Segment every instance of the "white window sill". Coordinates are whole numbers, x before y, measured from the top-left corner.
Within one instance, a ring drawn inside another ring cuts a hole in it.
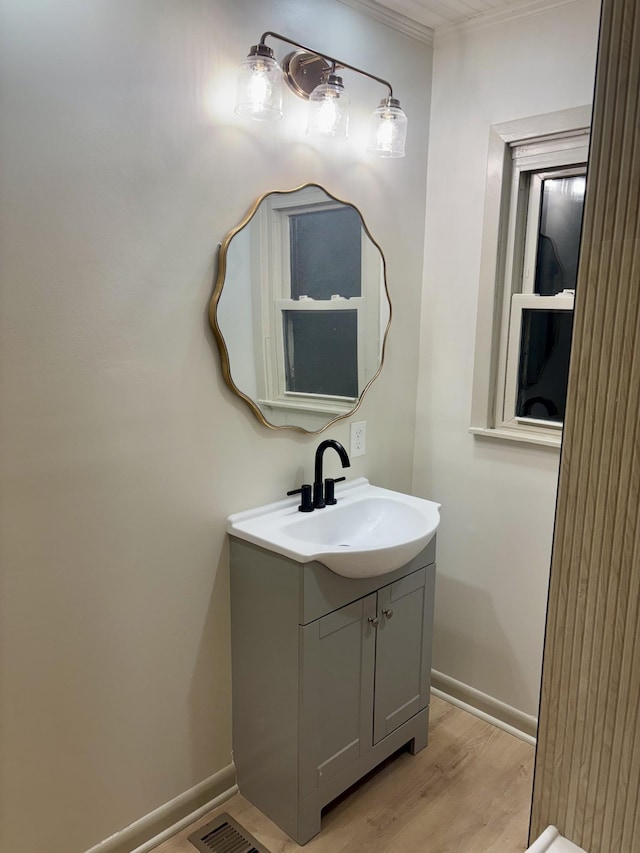
[[[316,402],[312,400],[282,400],[260,399],[258,401],[260,406],[269,407],[273,409],[281,409],[293,411],[307,412],[319,414],[324,414],[332,416],[344,416],[350,414],[358,402],[358,398],[347,398],[349,402],[341,403],[330,403]]]
[[[512,430],[504,428],[493,428],[471,427],[468,431],[474,435],[485,437],[493,439],[504,440],[559,449],[561,445],[561,432],[556,435],[542,434],[536,431],[522,430]]]

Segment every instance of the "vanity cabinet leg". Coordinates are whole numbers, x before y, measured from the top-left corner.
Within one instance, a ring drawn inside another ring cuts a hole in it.
[[[426,747],[428,743],[428,725],[424,725],[414,738],[409,742],[409,750],[412,755],[416,754]]]
[[[303,845],[320,832],[321,826],[321,809],[314,803],[302,801],[299,808],[298,829],[298,837],[295,839],[299,845]]]

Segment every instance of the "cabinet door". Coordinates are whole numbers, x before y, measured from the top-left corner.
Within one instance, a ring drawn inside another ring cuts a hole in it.
[[[375,618],[376,598],[375,592],[300,628],[301,669],[300,724],[300,795],[305,797],[372,747],[372,712],[375,657],[375,627],[367,620]]]
[[[376,655],[374,728],[374,744],[379,741],[429,704],[431,657],[431,635],[433,616],[434,572],[422,569],[378,591],[377,613],[379,620]]]

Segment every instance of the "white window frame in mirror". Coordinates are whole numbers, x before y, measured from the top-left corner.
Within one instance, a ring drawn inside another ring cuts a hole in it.
[[[255,299],[260,309],[255,313],[254,334],[260,367],[258,371],[258,403],[275,408],[315,412],[337,417],[346,415],[354,409],[367,383],[366,376],[376,373],[381,341],[386,330],[381,327],[378,293],[384,282],[376,273],[380,268],[380,250],[368,239],[362,239],[361,270],[362,286],[361,297],[303,301],[291,299],[290,231],[288,217],[295,214],[342,208],[346,204],[330,198],[323,192],[320,200],[317,187],[310,186],[295,194],[271,194],[261,205],[256,217],[260,238],[252,246],[252,278]],[[287,390],[283,322],[283,311],[317,311],[357,310],[358,395],[352,398],[311,393],[292,392]],[[365,285],[375,291],[373,299],[365,290]]]

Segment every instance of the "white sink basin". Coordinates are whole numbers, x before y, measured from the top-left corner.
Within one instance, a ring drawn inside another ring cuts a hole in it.
[[[298,511],[298,499],[288,499],[228,516],[227,530],[232,535],[303,563],[317,560],[339,575],[355,578],[376,576],[395,570],[413,559],[428,544],[438,528],[440,504],[371,485],[365,477],[336,486],[337,504],[305,514]]]

